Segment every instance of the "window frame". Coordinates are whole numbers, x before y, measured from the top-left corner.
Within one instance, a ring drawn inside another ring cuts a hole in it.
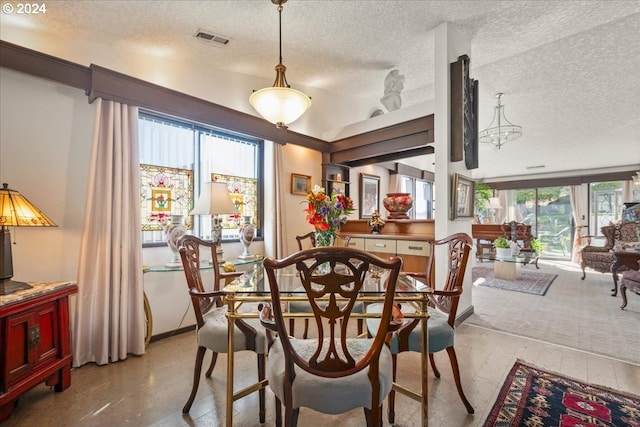
[[[202,159],[201,155],[202,151],[203,140],[206,135],[217,137],[252,145],[255,151],[255,176],[258,186],[258,199],[256,204],[257,214],[257,223],[255,227],[254,241],[264,240],[264,163],[265,143],[264,139],[243,134],[205,124],[195,122],[191,120],[167,115],[146,109],[139,108],[138,120],[149,120],[186,129],[193,132],[192,144],[193,156],[193,177],[194,183],[192,204],[197,200],[200,194],[201,183],[211,180],[211,176],[203,177]],[[189,231],[194,235],[203,237],[202,223],[204,219],[193,217],[193,228]],[[152,242],[142,234],[142,247],[159,247],[167,244],[155,237]],[[222,239],[222,243],[236,242],[239,237],[228,237]],[[145,164],[150,163],[139,158],[139,164]],[[142,141],[139,141],[139,151],[142,150]],[[141,229],[141,233],[150,233]]]

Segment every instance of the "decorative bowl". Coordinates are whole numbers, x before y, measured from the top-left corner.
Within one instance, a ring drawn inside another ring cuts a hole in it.
[[[408,193],[387,193],[386,197],[383,200],[383,204],[385,208],[389,212],[388,219],[407,219],[410,217],[406,214],[413,207],[413,200],[412,196]]]

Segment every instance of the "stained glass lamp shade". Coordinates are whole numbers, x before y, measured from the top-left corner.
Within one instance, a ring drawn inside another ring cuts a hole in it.
[[[0,295],[6,295],[20,290],[32,288],[31,286],[23,282],[18,282],[11,280],[13,274],[11,240],[9,226],[24,227],[58,227],[55,223],[17,191],[8,188],[8,184],[3,182],[3,187],[0,192]]]

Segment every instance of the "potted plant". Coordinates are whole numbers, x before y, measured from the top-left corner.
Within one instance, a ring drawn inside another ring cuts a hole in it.
[[[537,238],[535,238],[530,241],[530,245],[537,255],[541,255],[546,245],[547,244]]]
[[[495,239],[492,243],[496,250],[496,258],[508,258],[512,256],[512,252],[511,247],[509,240],[505,237],[502,236]]]
[[[488,185],[484,183],[479,182],[475,184],[475,207],[476,213],[478,217],[478,222],[480,223],[479,219],[484,218],[489,216],[489,213],[487,207],[489,200],[493,195],[493,190]]]

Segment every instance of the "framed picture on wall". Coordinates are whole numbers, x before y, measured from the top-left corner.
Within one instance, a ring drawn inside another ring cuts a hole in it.
[[[329,189],[328,194],[333,194],[334,192],[340,194],[346,194],[346,183],[342,182],[334,181],[329,181],[328,184]]]
[[[370,218],[375,210],[379,210],[380,195],[379,194],[380,177],[378,176],[361,173],[360,175],[359,214],[360,219]]]
[[[474,213],[475,182],[471,179],[463,176],[457,173],[454,173],[452,179],[452,191],[451,204],[450,208],[451,212],[450,216],[452,220],[459,218],[472,218]]]
[[[291,194],[307,195],[311,188],[311,176],[299,174],[292,173],[291,184]]]

